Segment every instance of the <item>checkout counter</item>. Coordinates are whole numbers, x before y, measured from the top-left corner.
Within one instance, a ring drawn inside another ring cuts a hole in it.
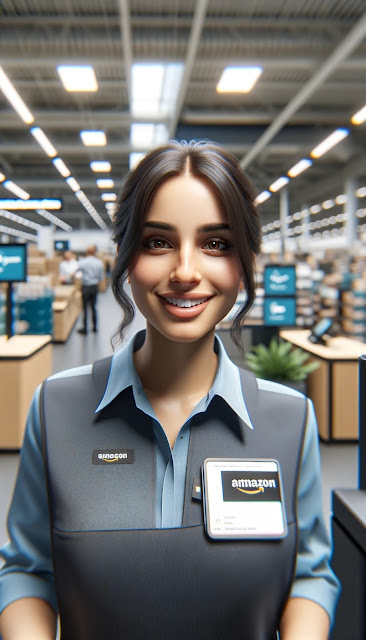
[[[366,344],[347,337],[327,337],[323,343],[312,343],[309,339],[312,331],[308,330],[281,330],[278,336],[307,352],[312,359],[319,363],[319,367],[307,377],[307,395],[313,402],[318,423],[319,436],[324,442],[345,441],[357,441],[358,437],[358,358],[366,352]]]
[[[331,640],[365,640],[366,636],[366,396],[364,391],[366,386],[366,354],[359,358],[359,486],[355,489],[337,489],[332,492],[332,509],[333,513],[332,522],[333,552],[332,566],[342,585],[342,590],[336,614],[335,623],[331,636]]]
[[[52,373],[52,352],[51,335],[15,335],[9,338],[0,335],[0,405],[1,409],[0,416],[0,450],[19,450],[22,444],[27,415],[34,391],[41,382]]]

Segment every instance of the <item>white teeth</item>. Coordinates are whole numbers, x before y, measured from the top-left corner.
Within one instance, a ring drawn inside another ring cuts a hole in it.
[[[172,304],[176,306],[184,308],[188,308],[193,307],[199,304],[201,304],[207,300],[207,298],[193,299],[168,298],[163,298],[170,304]]]

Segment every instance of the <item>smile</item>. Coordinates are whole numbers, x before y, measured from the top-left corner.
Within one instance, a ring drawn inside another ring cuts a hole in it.
[[[181,308],[189,308],[194,307],[205,302],[208,298],[206,297],[201,298],[197,299],[190,299],[172,298],[168,298],[164,297],[164,300],[170,304],[177,306]]]

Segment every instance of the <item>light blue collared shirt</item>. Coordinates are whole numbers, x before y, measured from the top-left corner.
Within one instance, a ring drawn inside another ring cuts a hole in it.
[[[30,596],[43,598],[57,610],[57,605],[53,578],[52,557],[50,541],[48,505],[41,444],[38,388],[34,396],[28,418],[16,485],[9,513],[8,522],[10,541],[1,551],[5,563],[0,572],[0,612],[14,600]],[[180,431],[172,450],[165,434],[143,389],[133,363],[133,351],[142,334],[136,334],[124,347],[113,355],[110,373],[105,392],[97,410],[103,409],[124,389],[131,386],[136,406],[152,419],[156,450],[156,528],[180,527],[182,521],[185,479],[191,421],[194,416],[205,411],[214,396],[220,395],[227,404],[246,424],[249,429],[253,428],[242,394],[239,370],[228,357],[219,338],[215,338],[215,349],[218,355],[218,367],[214,382],[208,393],[195,407]],[[298,509],[299,543],[294,581],[291,592],[291,597],[302,597],[315,601],[326,610],[332,623],[340,586],[329,565],[330,546],[322,512],[321,472],[316,421],[312,404],[308,399],[309,407],[298,489]],[[259,387],[274,392],[294,394],[299,393],[287,387],[263,380],[258,380]],[[57,374],[51,378],[84,375],[91,373],[92,366],[88,365]]]

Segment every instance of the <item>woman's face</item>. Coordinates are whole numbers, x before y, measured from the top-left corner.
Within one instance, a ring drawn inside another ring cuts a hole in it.
[[[231,229],[213,194],[203,181],[188,175],[170,178],[158,189],[145,219],[139,254],[129,273],[132,291],[135,302],[151,327],[170,340],[181,342],[195,341],[214,331],[215,325],[229,312],[236,300],[241,280],[237,264],[234,242],[235,230]]]

